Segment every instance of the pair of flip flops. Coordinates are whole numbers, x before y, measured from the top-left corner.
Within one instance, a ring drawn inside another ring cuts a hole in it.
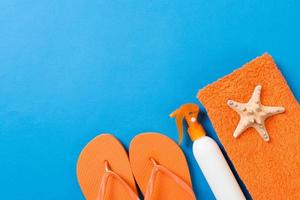
[[[143,133],[136,136],[131,142],[129,150],[129,158],[122,145],[115,137],[109,134],[101,134],[90,141],[82,151],[79,157],[77,165],[77,175],[80,186],[84,195],[87,200],[140,200],[135,182],[136,181],[143,195],[145,200],[166,200],[170,199],[183,200],[195,200],[196,198],[192,189],[192,185],[189,171],[185,156],[177,144],[169,138],[159,133]]]

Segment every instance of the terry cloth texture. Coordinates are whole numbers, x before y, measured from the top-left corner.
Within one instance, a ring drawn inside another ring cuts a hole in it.
[[[234,165],[241,179],[242,179],[254,200],[292,200],[300,199],[300,107],[284,78],[270,55],[266,54],[253,60],[231,74],[200,90],[197,96],[206,109],[209,117],[227,153]],[[240,119],[239,115],[227,105],[227,101],[230,99],[240,102],[248,102],[256,85],[262,85],[261,101],[263,105],[270,106],[283,106],[286,110],[284,113],[275,115],[265,120],[266,128],[270,136],[270,142],[264,142],[255,129],[250,128],[243,133],[236,140],[232,135]]]

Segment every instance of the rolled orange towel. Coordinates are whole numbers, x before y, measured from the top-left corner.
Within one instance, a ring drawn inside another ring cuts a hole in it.
[[[300,107],[284,78],[270,55],[265,54],[247,63],[241,68],[228,75],[214,83],[200,90],[197,96],[206,109],[209,117],[225,149],[240,177],[243,180],[253,199],[262,200],[300,199]],[[251,128],[247,129],[240,137],[234,138],[233,133],[240,119],[239,115],[227,105],[227,100],[232,99],[241,102],[248,102],[252,94],[254,89],[258,85],[262,85],[261,104],[268,106],[282,106],[286,109],[284,113],[270,117],[265,122],[266,128],[270,136],[270,141],[266,142],[262,139],[255,129]]]

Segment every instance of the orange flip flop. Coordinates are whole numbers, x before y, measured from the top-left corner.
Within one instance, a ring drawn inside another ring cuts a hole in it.
[[[90,141],[82,151],[77,162],[77,173],[78,181],[84,195],[87,200],[139,200],[135,183],[131,170],[128,155],[119,141],[113,136],[109,134],[102,134]]]
[[[192,185],[189,171],[185,156],[179,146],[171,139],[161,134],[155,133],[144,133],[136,136],[131,142],[129,152],[131,168],[137,182],[146,200],[195,200],[196,198],[192,188]]]

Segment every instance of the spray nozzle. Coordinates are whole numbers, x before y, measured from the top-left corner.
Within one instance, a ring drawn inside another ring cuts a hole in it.
[[[194,141],[199,138],[205,135],[205,132],[202,126],[197,120],[198,115],[200,111],[198,105],[192,103],[188,103],[181,106],[181,107],[170,114],[170,117],[175,117],[177,129],[178,129],[179,139],[178,143],[181,144],[183,136],[183,122],[185,119],[188,125],[188,131],[190,138]]]

